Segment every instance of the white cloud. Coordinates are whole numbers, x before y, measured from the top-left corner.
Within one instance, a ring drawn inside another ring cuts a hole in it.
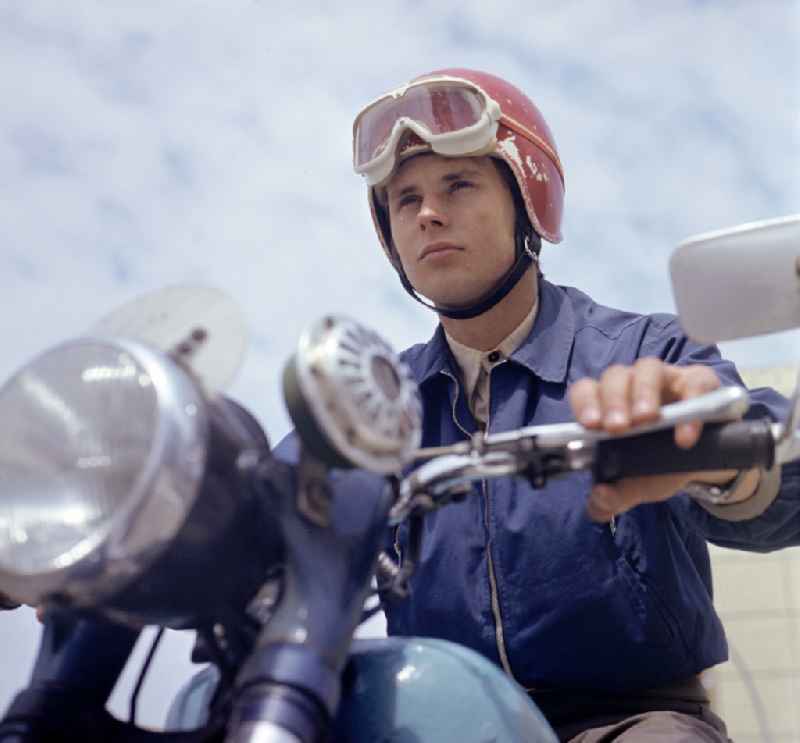
[[[122,300],[168,283],[198,281],[224,288],[239,300],[255,340],[233,392],[255,410],[274,437],[289,427],[278,393],[280,369],[302,328],[325,311],[348,312],[377,326],[399,347],[429,336],[433,319],[405,297],[379,249],[367,214],[363,185],[349,170],[351,117],[361,104],[411,76],[452,64],[489,69],[515,82],[537,101],[554,131],[567,171],[566,242],[544,250],[544,269],[554,281],[577,284],[607,303],[646,311],[672,308],[666,265],[672,246],[691,232],[798,211],[798,9],[794,2],[661,3],[485,2],[292,3],[280,2],[69,3],[16,0],[0,8],[0,235],[3,300],[0,334],[6,341],[0,372],[4,377],[36,350],[83,329]],[[797,348],[782,340],[736,357],[783,360]],[[4,646],[9,652],[33,640],[4,616]],[[23,679],[27,656],[13,661]]]

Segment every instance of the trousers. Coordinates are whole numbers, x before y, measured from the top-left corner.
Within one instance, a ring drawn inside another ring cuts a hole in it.
[[[730,743],[725,726],[721,719],[708,710],[706,715],[702,717],[689,714],[667,711],[646,712],[606,725],[590,728],[572,737],[569,732],[555,729],[561,743],[609,743],[613,742],[630,743]]]
[[[691,677],[662,688],[635,692],[611,694],[607,692],[566,690],[533,690],[529,693],[555,731],[561,743],[600,743],[640,741],[650,743],[679,743],[691,741],[714,743],[730,743],[725,724],[711,709],[707,693],[698,677]]]

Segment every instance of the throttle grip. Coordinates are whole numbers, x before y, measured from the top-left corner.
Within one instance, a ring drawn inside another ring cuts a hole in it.
[[[678,447],[674,439],[674,428],[650,433],[599,441],[596,445],[593,475],[596,482],[613,482],[627,477],[729,469],[741,470],[756,467],[771,468],[775,460],[775,444],[770,421],[764,419],[705,424],[697,443],[688,450]]]

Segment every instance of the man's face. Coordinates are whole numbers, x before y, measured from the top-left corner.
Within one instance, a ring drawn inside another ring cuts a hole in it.
[[[509,187],[489,157],[446,158],[435,154],[425,154],[410,158],[401,165],[386,187],[391,231],[394,245],[409,279],[416,290],[438,304],[456,306],[468,304],[488,292],[511,267],[515,258],[514,228],[515,224],[515,208]]]

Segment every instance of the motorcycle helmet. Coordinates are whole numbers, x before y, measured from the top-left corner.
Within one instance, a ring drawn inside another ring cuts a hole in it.
[[[496,76],[473,70],[451,68],[425,74],[373,101],[358,114],[353,125],[353,168],[367,180],[369,205],[376,231],[385,253],[399,274],[405,288],[417,299],[441,314],[453,317],[474,317],[495,305],[510,291],[537,256],[540,238],[553,243],[560,242],[564,192],[563,171],[552,134],[541,113],[532,101],[516,87]],[[468,307],[450,308],[433,305],[423,300],[412,287],[393,248],[388,215],[382,196],[383,188],[404,159],[428,151],[451,157],[488,155],[502,161],[517,209],[517,261],[491,291]]]

